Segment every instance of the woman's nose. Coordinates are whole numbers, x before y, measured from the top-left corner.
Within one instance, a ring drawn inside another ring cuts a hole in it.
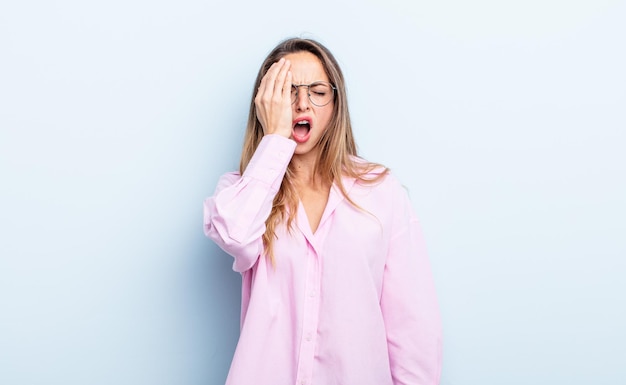
[[[308,94],[308,88],[304,87],[300,88],[299,87],[296,95],[296,99],[294,103],[297,111],[305,111],[309,109],[310,107],[310,102]]]

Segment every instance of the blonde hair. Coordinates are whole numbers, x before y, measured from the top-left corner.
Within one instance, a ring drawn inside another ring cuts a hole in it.
[[[312,53],[319,59],[330,81],[336,88],[332,117],[318,144],[320,148],[314,170],[323,182],[335,183],[348,202],[357,207],[347,194],[341,178],[342,175],[352,177],[363,183],[374,183],[382,179],[388,172],[387,168],[379,164],[366,162],[357,157],[357,147],[353,136],[347,101],[344,77],[336,60],[330,51],[320,43],[310,39],[292,38],[283,41],[274,48],[263,62],[257,76],[253,90],[240,164],[240,173],[243,174],[263,136],[263,129],[257,117],[254,97],[262,79],[273,63],[288,54],[304,51]],[[286,221],[287,229],[290,230],[298,208],[298,196],[293,183],[293,172],[290,164],[273,203],[272,211],[266,221],[266,230],[263,236],[265,253],[274,265],[273,247],[277,226]]]

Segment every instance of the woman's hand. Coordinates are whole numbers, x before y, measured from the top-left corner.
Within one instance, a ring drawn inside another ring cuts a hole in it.
[[[290,139],[292,131],[292,107],[291,99],[292,75],[290,70],[291,62],[282,58],[272,65],[262,79],[257,93],[255,98],[256,114],[263,128],[265,135],[270,134],[278,134]]]

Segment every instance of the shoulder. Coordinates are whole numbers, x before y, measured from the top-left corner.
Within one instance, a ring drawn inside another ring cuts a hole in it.
[[[232,172],[227,172],[221,175],[219,179],[219,182],[235,182],[241,178],[241,174],[237,171],[230,171]]]
[[[370,175],[374,178],[380,178],[373,183],[372,188],[384,194],[393,199],[398,199],[403,197],[407,192],[406,188],[402,184],[396,175],[392,171],[388,169],[384,169],[384,172],[378,173],[373,173]]]
[[[350,156],[350,165],[348,172],[360,182],[376,181],[383,180],[389,173],[389,169],[382,164],[371,162],[363,158],[356,156]]]
[[[233,172],[228,172],[221,175],[218,180],[216,190],[216,192],[218,192],[225,188],[229,187],[233,185],[238,182],[241,178],[241,174],[237,171],[231,171]]]
[[[397,199],[406,194],[406,190],[394,173],[388,168],[382,164],[371,162],[359,157],[351,157],[354,174],[348,177],[353,182],[354,190],[376,195],[379,199]]]
[[[384,188],[398,189],[403,191],[405,190],[399,179],[396,176],[391,169],[380,163],[371,162],[365,159],[354,156],[351,159],[354,168],[359,176],[357,178],[357,183],[364,184],[380,185]]]

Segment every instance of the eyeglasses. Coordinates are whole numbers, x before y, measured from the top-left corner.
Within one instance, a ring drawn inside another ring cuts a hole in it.
[[[314,106],[322,107],[330,103],[333,99],[336,88],[328,82],[320,81],[308,85],[304,84],[296,85],[298,84],[292,84],[291,96],[292,104],[295,103],[298,97],[300,87],[307,87],[307,94],[310,101]]]

